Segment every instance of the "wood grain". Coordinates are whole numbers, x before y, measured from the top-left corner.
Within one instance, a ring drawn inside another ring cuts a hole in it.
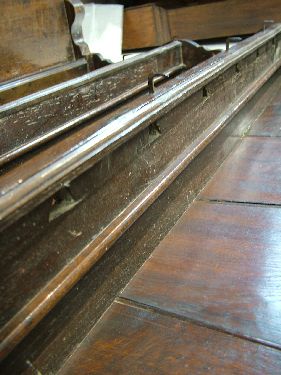
[[[162,45],[172,40],[171,39],[166,10],[153,4],[125,9],[124,18],[123,45],[123,49],[126,50],[144,48]]]
[[[253,2],[252,0],[228,0],[215,2],[210,4],[194,5],[178,8],[168,10],[168,16],[171,34],[172,38],[206,39],[213,38],[236,35],[242,35],[254,33],[262,29],[264,20],[273,20],[276,22],[281,22],[281,4],[280,0],[257,0]]]
[[[259,136],[267,136],[272,137],[281,136],[281,98],[279,103],[273,104],[268,106],[262,114],[257,120],[249,133],[250,135]]]
[[[126,298],[147,305],[227,331],[281,348],[280,272],[281,268],[281,209],[269,207],[257,207],[229,204],[216,204],[196,202],[183,216],[128,285],[121,295]]]
[[[14,80],[6,82],[0,86],[0,106],[9,102],[14,101],[23,97],[66,81],[82,75],[87,73],[87,64],[85,59],[80,59],[70,63],[61,64],[52,68],[45,69],[39,72]],[[26,127],[24,131],[26,135]]]
[[[66,15],[63,0],[55,0],[51,1],[47,0],[1,0],[0,39],[0,82],[12,79],[22,75],[33,73],[54,65],[74,60],[74,53]]]
[[[57,375],[86,374],[139,374],[176,374],[244,374],[279,374],[281,363],[281,353],[276,350],[262,346],[202,327],[136,308],[114,303],[103,318],[91,332],[76,352],[67,362]]]
[[[247,202],[277,204],[281,204],[281,138],[252,137],[244,139],[242,143],[225,162],[201,194],[201,198],[208,199]]]

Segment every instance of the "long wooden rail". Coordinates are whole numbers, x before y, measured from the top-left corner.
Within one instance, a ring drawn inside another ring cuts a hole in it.
[[[73,305],[69,306],[65,299],[70,298],[90,271],[94,270],[99,258],[108,259],[115,254],[124,251],[124,240],[139,242],[134,248],[138,260],[132,270],[117,283],[116,288],[120,287],[143,259],[137,249],[141,249],[142,222],[155,229],[144,252],[147,256],[159,238],[157,230],[157,215],[162,215],[159,202],[164,202],[170,213],[159,230],[162,234],[170,228],[180,213],[194,198],[222,160],[239,140],[245,130],[279,87],[267,83],[281,65],[281,27],[277,25],[212,58],[187,71],[183,72],[157,86],[154,94],[143,92],[84,126],[67,133],[30,154],[20,157],[14,162],[6,165],[0,180],[2,194],[0,198],[3,227],[1,242],[4,256],[1,262],[1,275],[4,287],[1,298],[3,326],[1,347],[3,356],[14,350],[5,363],[6,368],[10,368],[13,356],[24,358],[29,347],[26,343],[34,330],[43,334],[44,319],[55,319],[56,309],[76,309]],[[170,199],[173,195],[178,207],[172,211]],[[102,310],[94,314],[96,320]],[[274,77],[279,77],[278,71]]]
[[[184,374],[188,373],[199,374],[207,372],[213,374],[279,374],[281,365],[281,324],[280,299],[281,239],[281,140],[280,135],[281,113],[281,76],[275,83],[280,91],[268,104],[239,145],[229,156],[200,195],[159,245],[74,353],[58,374],[138,374]]]
[[[142,91],[148,89],[148,76],[157,73],[161,73],[167,76],[172,75],[183,69],[189,68],[211,56],[211,52],[206,51],[189,42],[180,42],[176,41],[147,53],[144,53],[120,63],[110,65],[67,81],[59,83],[45,89],[7,103],[0,106],[0,128],[3,134],[0,141],[1,150],[0,165],[5,163],[30,150],[85,122],[121,103]],[[155,83],[164,80],[162,76],[155,77]],[[43,78],[39,81],[42,85]]]

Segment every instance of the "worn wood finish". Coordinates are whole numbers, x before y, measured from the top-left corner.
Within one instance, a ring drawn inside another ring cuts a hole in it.
[[[281,348],[281,324],[280,296],[281,242],[281,209],[269,207],[256,207],[239,205],[196,202],[185,214],[153,253],[151,257],[128,285],[122,295],[125,298],[169,312],[240,336]]]
[[[45,304],[40,322],[36,321],[36,310],[31,314],[35,328],[27,335],[30,330],[30,325],[23,326],[26,337],[3,362],[2,370],[3,374],[11,374],[20,369],[24,370],[28,369],[25,358],[29,358],[42,373],[55,373],[61,365],[81,341],[118,294],[125,286],[143,263],[176,222],[181,215],[201,190],[210,177],[233,148],[240,141],[239,137],[233,136],[240,125],[241,117],[223,130],[189,165],[178,177],[121,237],[104,254],[100,261],[95,263],[84,277],[80,274],[76,285],[59,302],[57,293],[53,294],[49,302],[55,299],[57,305],[44,317],[51,304]],[[13,238],[17,238],[12,257],[21,262],[19,254],[29,253],[29,259],[36,259],[36,253],[45,258],[50,272],[55,272],[54,266],[64,258],[69,259],[76,249],[83,250],[83,244],[91,243],[93,236],[92,226],[98,223],[96,200],[101,199],[101,204],[107,201],[110,208],[119,194],[110,197],[104,190],[105,198],[97,198],[95,191],[84,204],[78,206],[52,223],[41,222],[34,227],[34,216],[28,215],[10,228]],[[39,265],[32,276],[31,288],[34,293],[34,278],[39,283],[45,275]],[[81,186],[86,185],[91,186],[91,176],[94,181],[96,177],[92,173],[85,182],[80,182]],[[25,232],[29,232],[28,243],[22,236],[21,227],[25,227]],[[117,183],[113,175],[112,180],[107,182],[107,186]],[[117,182],[124,188],[125,178]],[[143,156],[150,164],[149,153]],[[126,150],[131,154],[131,148],[126,144]],[[25,240],[24,246],[19,245]],[[33,262],[34,271],[37,267]],[[53,230],[54,224],[58,230]],[[114,165],[110,164],[114,172]],[[113,190],[109,187],[109,194]],[[259,100],[256,105],[260,106]],[[126,176],[130,174],[129,170]]]
[[[65,81],[69,80],[87,73],[87,64],[85,59],[79,59],[79,60],[61,65],[41,71],[41,72],[30,75],[14,80],[3,83],[0,87],[0,105],[2,105],[12,101],[14,101],[23,97]]]
[[[241,114],[259,106],[257,100],[253,106],[251,99],[256,92],[269,78],[278,66],[278,57],[274,58],[274,45],[266,38],[271,32],[262,34],[263,43],[270,43],[271,48],[263,48],[257,56],[256,48],[262,48],[257,42],[251,51],[252,39],[238,48],[243,58],[235,49],[227,54],[222,54],[219,58],[161,84],[154,95],[143,94],[123,104],[120,108],[108,113],[79,131],[70,133],[32,155],[9,166],[5,175],[11,183],[10,188],[24,184],[25,176],[19,183],[19,166],[28,178],[35,172],[32,184],[36,181],[40,167],[47,168],[39,180],[49,183],[55,160],[64,167],[63,171],[68,180],[63,190],[58,181],[59,194],[52,195],[51,190],[41,199],[46,201],[1,234],[6,256],[1,258],[5,295],[2,300],[6,310],[2,315],[5,326],[2,331],[4,339],[2,346],[4,356],[38,324],[42,327],[42,319],[60,302],[61,307],[51,313],[53,318],[50,332],[45,330],[47,337],[42,336],[43,332],[38,326],[36,342],[41,342],[33,354],[41,362],[48,362],[45,353],[51,350],[45,346],[53,336],[64,334],[57,327],[56,312],[63,310],[74,315],[73,302],[66,306],[63,297],[70,292],[74,302],[74,295],[81,296],[79,289],[70,289],[81,280],[103,254],[120,238],[119,249],[123,246],[120,236],[132,226],[138,228],[137,220],[146,217],[153,232],[157,225],[153,226],[159,217],[150,217],[148,210],[154,205],[163,211],[160,201],[171,207],[169,200],[181,207],[178,212],[188,205],[200,189],[200,184],[206,180],[230,147],[240,141],[238,129],[243,133],[250,123],[243,121],[242,127],[239,119]],[[90,153],[92,160],[88,165],[87,149],[84,157],[80,152],[85,145],[82,140],[92,136],[98,143],[98,157]],[[83,162],[72,176],[63,160],[64,156],[74,151]],[[31,352],[30,345],[34,348],[35,342],[27,337],[18,353],[6,360],[11,364],[18,355],[24,362]],[[149,238],[142,245],[150,249],[142,252],[141,233],[135,228],[139,254],[151,252],[153,245]],[[170,186],[177,186],[182,195],[183,204],[174,196],[166,193]],[[70,332],[65,336],[71,336],[64,353],[80,339]],[[98,299],[92,305],[100,312],[105,302]],[[123,124],[127,133],[123,134],[121,128],[115,129],[110,125]],[[128,276],[123,270],[120,286]],[[223,101],[225,110],[223,114],[218,110]],[[39,189],[33,197],[38,205]],[[96,134],[94,127],[101,126],[102,131]],[[212,70],[215,62],[219,65],[219,69]],[[223,144],[221,136],[229,138]],[[87,292],[88,298],[96,298]],[[236,99],[237,89],[241,95]],[[130,122],[119,123],[129,118]],[[65,331],[69,322],[64,322]],[[128,233],[128,241],[133,240]],[[239,59],[239,70],[236,65]],[[39,337],[44,337],[42,343]],[[268,56],[261,51],[268,52]]]
[[[66,15],[63,0],[31,0],[27,1],[21,0],[1,0],[0,41],[0,59],[1,63],[0,72],[1,82],[27,74],[37,72],[47,67],[61,63],[69,62],[74,60],[74,53]]]
[[[71,133],[64,139],[59,139],[55,144],[43,151],[34,158],[3,174],[2,179],[2,194],[0,198],[2,210],[1,218],[3,223],[25,213],[24,207],[29,210],[36,204],[56,190],[61,187],[61,183],[69,181],[98,161],[103,155],[158,119],[164,114],[179,106],[185,99],[188,104],[193,100],[198,104],[204,125],[198,127],[198,133],[209,126],[213,133],[218,130],[243,106],[266,81],[280,65],[281,61],[280,57],[281,49],[276,47],[277,43],[281,45],[281,39],[275,37],[280,33],[281,26],[276,26],[266,32],[253,37],[242,43],[230,53],[221,53],[191,70],[164,84],[153,95],[144,93],[129,102],[114,112],[109,112],[103,117],[83,128]],[[41,176],[48,173],[48,179],[43,185]],[[186,113],[179,109],[179,115],[189,119]],[[257,55],[256,50],[262,48],[263,52]],[[260,47],[268,43],[270,48]],[[203,117],[203,112],[208,113],[208,117]],[[272,38],[276,39],[276,44],[272,44]],[[237,61],[240,65],[237,75]],[[221,107],[226,111],[221,115]],[[237,90],[241,96],[237,98]],[[36,194],[37,200],[33,199]]]
[[[37,280],[36,288],[40,287],[46,278],[56,274],[64,261],[74,256],[77,251],[82,255],[91,252],[91,260],[95,259],[97,253],[94,244],[100,242],[105,252],[108,247],[108,241],[112,236],[103,237],[105,230],[93,241],[93,227],[98,234],[100,226],[109,219],[102,213],[107,211],[104,201],[111,210],[119,204],[116,197],[121,197],[121,201],[131,199],[133,185],[128,184],[128,194],[126,194],[124,181],[128,181],[128,176],[137,177],[134,166],[137,165],[140,175],[147,176],[158,164],[160,160],[156,155],[165,155],[161,150],[163,142],[170,143],[167,138],[154,141],[152,154],[149,144],[145,147],[142,140],[146,139],[145,133],[138,137],[144,148],[139,157],[139,163],[134,157],[129,165],[124,151],[132,156],[135,142],[125,144],[123,150],[112,155],[109,173],[104,175],[107,189],[100,174],[105,172],[108,161],[102,164],[71,186],[70,190],[78,200],[80,195],[85,201],[54,222],[48,223],[48,216],[52,209],[51,203],[58,197],[51,198],[49,207],[42,207],[10,228],[13,242],[9,236],[9,229],[2,236],[3,243],[10,243],[10,247],[4,251],[10,256],[6,261],[2,259],[4,280],[8,281],[7,298],[2,294],[4,301],[1,306],[7,306],[10,302],[14,307],[24,302],[20,288],[25,285],[25,298],[35,293],[34,279]],[[53,330],[49,332],[39,327],[32,336],[31,341],[27,338],[20,346],[17,363],[22,361],[31,352],[41,352],[48,341],[52,338],[54,350],[46,349],[49,354],[54,356],[55,347],[61,345],[61,335],[65,334],[68,340],[63,343],[66,354],[79,339],[77,332],[77,323],[82,336],[84,331],[80,319],[68,317],[63,334],[57,315],[64,316],[71,314],[68,307],[76,305],[68,301],[81,299],[81,289],[86,299],[90,280],[93,287],[89,289],[89,306],[79,310],[79,316],[84,312],[83,326],[92,325],[102,312],[102,308],[110,303],[117,290],[126,284],[135,268],[155,247],[175,222],[179,216],[197,194],[230,150],[240,141],[240,137],[248,126],[251,118],[256,118],[256,113],[266,104],[276,78],[275,75],[253,99],[189,165],[148,210],[146,210],[135,224],[111,249],[110,263],[109,270],[116,269],[115,275],[105,269],[104,277],[109,279],[110,286],[104,282],[100,267],[92,269],[88,278],[77,286],[59,309],[52,312],[50,319]],[[77,266],[77,272],[63,281],[59,286],[54,279],[49,282],[49,289],[53,288],[52,296],[45,297],[44,288],[37,294],[36,300],[25,306],[20,315],[22,320],[26,312],[32,319],[32,325],[24,321],[20,328],[25,335],[49,310],[53,303],[58,303],[61,293],[66,293],[66,286],[83,276],[83,263],[92,266],[87,259]],[[21,274],[22,264],[27,264],[14,294],[11,290],[16,280],[9,278],[10,274]],[[45,351],[38,356],[38,364],[50,366]],[[113,233],[116,239],[120,235],[126,221],[123,220]],[[129,218],[132,222],[140,210],[136,209]],[[116,179],[113,174],[124,169],[124,174]],[[102,190],[96,191],[92,181],[97,181]],[[13,372],[8,364],[7,374]],[[13,356],[8,363],[16,361]],[[75,317],[78,313],[75,308],[73,312]],[[167,124],[170,128],[170,121],[167,117]],[[122,254],[127,255],[122,262]],[[116,282],[110,281],[111,277],[115,278]],[[51,337],[61,332],[55,339]],[[46,265],[43,273],[42,264]],[[90,194],[89,198],[85,200],[85,196]],[[247,114],[247,122],[243,121]],[[39,297],[42,300],[38,306]],[[91,306],[97,306],[92,311]],[[69,333],[74,330],[74,336]],[[113,164],[114,159],[119,162]],[[122,194],[117,192],[121,188]],[[143,167],[148,168],[147,173]],[[30,310],[32,306],[37,309]],[[37,346],[38,339],[41,344]],[[113,263],[112,256],[116,259]],[[13,258],[13,262],[8,261]]]
[[[4,105],[0,106],[0,127],[3,134],[0,141],[1,152],[0,159],[0,165],[37,146],[106,111],[146,89],[149,75],[158,72],[169,74],[182,70],[183,66],[182,55],[182,43],[175,42],[167,46],[122,62],[109,66],[60,84],[26,97]],[[156,81],[164,80],[163,77],[157,77]],[[189,58],[187,63],[191,63]],[[195,47],[190,46],[193,50]]]
[[[154,4],[149,4],[142,6],[129,8],[125,9],[124,16],[123,45],[124,50],[136,49],[159,46],[169,42],[172,40],[170,33],[166,10]]]
[[[64,361],[87,334],[106,309],[172,227],[235,145],[240,142],[237,131],[239,127],[242,135],[248,123],[241,127],[241,121],[254,107],[253,116],[254,118],[256,107],[260,108],[264,101],[264,93],[243,111],[229,126],[225,127],[219,135],[200,153],[178,177],[121,237],[104,254],[100,261],[95,264],[83,278],[81,273],[79,281],[61,301],[57,301],[57,293],[53,294],[57,304],[48,314],[32,331],[5,360],[2,373],[10,374],[19,369],[27,370],[26,358],[30,358],[35,365],[43,373],[55,373]],[[33,263],[37,253],[44,258],[50,273],[57,271],[53,268],[64,258],[69,259],[77,249],[83,250],[83,244],[91,243],[93,236],[92,228],[101,224],[97,215],[97,201],[101,200],[101,208],[105,210],[104,201],[111,209],[120,193],[113,195],[111,186],[118,184],[124,192],[124,184],[134,167],[130,166],[124,172],[125,179],[115,179],[116,167],[110,162],[110,168],[113,173],[112,179],[107,180],[108,192],[102,187],[104,199],[93,191],[88,200],[51,223],[46,223],[47,219],[44,213],[45,221],[36,221],[36,215],[28,215],[9,229],[16,240],[7,251],[12,251],[12,257],[21,263],[21,254],[28,253],[29,273],[33,267],[31,287],[34,293],[34,278],[39,284],[43,276],[40,257],[38,267]],[[80,186],[89,186],[89,191],[93,190],[91,181],[97,180],[95,173],[90,172],[86,180],[80,181]],[[149,147],[146,154],[139,157],[147,161],[144,165],[148,166],[154,156],[149,154]],[[124,148],[132,156],[132,148],[127,143]],[[22,227],[29,236],[22,237]],[[34,323],[38,323],[35,319],[34,311],[31,315]],[[43,310],[45,314],[49,307],[46,303]],[[123,159],[118,152],[116,160]],[[155,149],[156,156],[163,154]],[[122,161],[119,169],[125,169]],[[26,325],[26,330],[30,331],[30,326]],[[54,225],[58,228],[54,232]]]
[[[85,374],[170,374],[217,374],[221,373],[226,374],[279,374],[281,363],[281,352],[249,342],[202,327],[155,313],[151,311],[115,303],[107,312],[103,318],[90,333],[76,352],[67,362],[58,375]]]
[[[205,199],[210,199],[231,201],[246,202],[276,204],[281,204],[281,138],[254,137],[250,137],[243,140],[241,145],[229,158],[222,166],[211,182],[202,193],[201,197]]]
[[[262,114],[257,120],[248,135],[259,136],[265,136],[274,137],[281,136],[281,99],[280,97],[278,103],[274,104],[268,106]],[[281,90],[281,84],[279,88]]]
[[[276,22],[281,22],[281,4],[280,0],[257,0],[254,2],[251,0],[228,0],[224,1],[212,2],[211,4],[195,5],[167,10],[171,34],[172,38],[187,38],[196,40],[238,35],[242,35],[255,33],[263,28],[264,20],[273,20]]]

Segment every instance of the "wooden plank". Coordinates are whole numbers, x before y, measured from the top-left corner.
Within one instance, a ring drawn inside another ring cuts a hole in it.
[[[201,5],[195,5],[167,10],[171,34],[172,38],[187,38],[196,40],[214,38],[235,35],[242,35],[254,33],[262,29],[264,20],[273,20],[276,22],[281,22],[281,4],[280,0],[257,0],[253,2],[252,0],[227,0],[214,3]]]
[[[273,346],[281,348],[280,274],[281,270],[281,210],[276,208],[233,204],[220,204],[196,202],[183,216],[124,290],[122,297],[196,321],[206,325],[257,341],[269,343]]]
[[[207,374],[257,374],[280,374],[281,352],[276,350],[215,331],[176,319],[133,307],[115,303],[83,342],[57,375],[86,374],[139,374]]]
[[[124,20],[123,43],[123,49],[126,50],[144,48],[163,45],[171,40],[166,10],[153,4],[129,8],[125,9]]]
[[[66,15],[63,0],[54,0],[50,2],[49,0],[1,0],[0,38],[0,82],[12,79],[19,76],[36,72],[47,67],[62,63],[69,62],[74,60],[74,53]]]
[[[240,147],[236,149],[219,170],[210,183],[202,193],[201,197],[209,199],[245,202],[277,204],[281,204],[281,138],[274,138],[252,137],[244,139]]]

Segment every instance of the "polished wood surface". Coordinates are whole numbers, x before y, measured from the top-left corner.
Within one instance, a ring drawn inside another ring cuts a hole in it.
[[[258,203],[281,204],[281,138],[255,137],[250,137],[243,140],[242,145],[234,152],[230,156],[220,169],[213,180],[208,185],[201,194],[201,198],[208,199]]]
[[[172,38],[187,38],[196,40],[214,38],[228,36],[249,34],[257,32],[263,28],[264,20],[273,20],[276,22],[281,22],[281,4],[280,0],[258,0],[254,1],[250,0],[226,0],[214,2],[210,4],[194,5],[178,8],[168,10],[168,15],[170,30]]]
[[[213,374],[279,374],[281,365],[281,322],[280,294],[281,248],[281,208],[269,204],[259,205],[236,203],[201,201],[200,197],[184,214],[129,283],[125,289],[65,364],[59,374],[93,373],[100,374],[146,373],[157,374],[203,374],[207,372]],[[235,151],[245,148],[245,142],[253,139],[249,136]],[[262,168],[255,167],[255,175],[262,174]],[[277,104],[276,98],[271,101],[270,105]],[[219,170],[212,179],[217,179]]]
[[[199,375],[212,374],[216,375],[221,374],[261,375],[265,374],[276,375],[280,373],[281,359],[281,352],[213,330],[150,311],[116,303],[107,311],[103,318],[90,333],[76,353],[72,356],[58,375],[95,374],[107,375],[118,374],[162,374],[172,375],[186,374]]]
[[[272,75],[278,67],[280,50],[272,40],[279,25],[253,38],[188,72],[183,72],[156,86],[156,93],[140,93],[85,126],[66,133],[33,153],[18,157],[14,162],[5,165],[5,190],[18,206],[11,216],[10,225],[0,234],[3,245],[1,261],[1,299],[3,303],[2,356],[7,355],[2,373],[19,373],[18,369],[47,373],[55,373],[76,348],[140,265],[165,236],[233,146],[239,144],[249,124],[265,108],[276,89],[276,74]],[[234,218],[226,228],[226,235],[235,250],[235,243],[242,247],[234,261],[231,253],[229,263],[234,262],[232,280],[237,276],[244,280],[246,276],[240,274],[238,265],[245,255],[243,249],[257,250],[261,256],[249,282],[238,282],[235,291],[259,282],[258,271],[270,251],[276,250],[266,236],[266,215],[243,215],[245,226],[239,225],[240,215],[229,215]],[[222,255],[227,243],[221,235],[226,212],[215,216],[217,242],[224,247],[217,252]],[[280,347],[278,343],[257,337],[249,337],[237,331],[231,334],[249,341],[263,342],[264,346]],[[234,327],[229,311],[225,319],[226,327],[216,326],[206,320],[198,323],[223,332]],[[257,315],[257,327],[263,330],[263,317],[268,312],[261,301]],[[233,300],[239,307],[232,314],[240,313],[237,319],[241,329],[247,316],[237,299]],[[164,309],[160,313],[184,320],[190,318]],[[217,256],[216,268],[223,270],[225,258]],[[273,328],[264,329],[266,334],[271,335],[276,323],[273,318]],[[278,279],[274,274],[268,283],[274,286]],[[263,284],[263,277],[259,285],[267,292],[271,287]],[[254,230],[248,229],[253,221],[260,227]],[[250,262],[246,259],[244,270],[250,269]],[[199,288],[206,280],[197,278]],[[215,283],[217,297],[221,286]],[[213,254],[217,251],[206,241]],[[239,232],[246,231],[240,242]],[[254,238],[252,245],[246,233]],[[268,253],[263,249],[267,240]],[[107,258],[110,269],[104,267]],[[172,254],[176,257],[176,249],[174,245]],[[203,230],[207,226],[202,223],[199,227]],[[263,237],[258,237],[261,226]],[[165,277],[169,280],[170,267]],[[177,291],[177,280],[172,284]],[[211,315],[207,305],[205,313]],[[278,260],[273,264],[279,268]],[[197,204],[213,206],[202,202]],[[147,306],[154,311],[155,306]],[[275,301],[275,288],[272,294]]]
[[[167,15],[165,9],[155,5],[156,4],[149,4],[147,5],[125,9],[124,18],[123,43],[123,49],[125,50],[145,48],[162,45],[172,40],[170,33]]]
[[[37,72],[45,68],[62,63],[69,62],[74,60],[74,53],[63,0],[11,0],[1,0],[0,37],[0,82],[12,79],[27,74]]]
[[[197,202],[186,213],[154,252],[152,256],[137,274],[122,294],[124,298],[157,308],[229,332],[256,340],[270,343],[281,348],[281,334],[280,283],[281,261],[281,209],[269,207],[257,207],[227,204],[216,204]]]
[[[256,122],[255,124],[252,128],[249,134],[255,136],[281,136],[281,106],[280,102],[278,103],[269,105],[262,114]],[[281,91],[281,86],[280,89]]]

